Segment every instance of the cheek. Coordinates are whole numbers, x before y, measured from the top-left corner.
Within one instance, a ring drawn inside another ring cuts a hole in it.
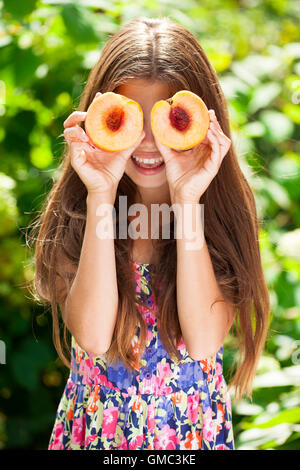
[[[126,164],[124,172],[129,176],[132,177],[135,173],[135,169],[134,171],[133,165],[130,159],[129,159]]]

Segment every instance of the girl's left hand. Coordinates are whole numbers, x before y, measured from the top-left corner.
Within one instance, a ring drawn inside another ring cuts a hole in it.
[[[203,141],[191,149],[183,151],[179,151],[167,147],[155,139],[157,146],[166,164],[166,173],[170,191],[172,203],[179,201],[184,202],[199,203],[200,198],[207,188],[217,173],[223,160],[229,149],[232,141],[224,134],[216,118],[214,110],[209,110],[210,119],[210,123],[208,131]]]

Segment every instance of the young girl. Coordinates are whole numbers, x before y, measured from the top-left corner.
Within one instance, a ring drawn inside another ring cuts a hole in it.
[[[109,39],[89,76],[78,111],[72,113],[64,123],[64,136],[67,143],[59,177],[53,186],[34,228],[38,233],[35,255],[35,289],[40,298],[51,302],[53,318],[53,337],[58,354],[71,371],[59,405],[48,449],[149,449],[211,449],[234,449],[230,398],[222,369],[223,341],[234,322],[239,340],[240,356],[232,382],[237,400],[244,395],[250,397],[258,361],[264,346],[268,327],[269,300],[259,252],[257,216],[253,194],[240,168],[230,137],[230,126],[226,102],[217,77],[203,50],[193,35],[180,25],[165,18],[135,18]],[[84,129],[85,113],[96,94],[113,91],[139,102],[144,116],[144,131],[133,147],[119,152],[108,152],[95,148]],[[209,110],[210,126],[204,141],[187,151],[177,151],[164,146],[153,137],[150,120],[151,109],[158,100],[171,98],[178,90],[190,90],[202,98]],[[176,207],[176,224],[193,223],[202,210],[202,218],[196,229],[196,238],[202,242],[199,249],[186,249],[187,236],[174,238],[174,216],[169,224],[172,236],[151,238],[151,208],[155,203]],[[104,238],[97,235],[101,207],[108,207],[105,221],[111,234],[114,229],[114,212],[117,229],[122,223],[128,228],[135,219],[129,209],[133,203],[141,203],[147,210],[147,237],[141,238],[111,236]],[[63,350],[57,305],[61,313],[64,327],[64,345],[68,345],[67,334],[71,336],[70,363]],[[119,199],[127,196],[128,215],[124,216]],[[192,212],[179,211],[186,206],[193,208]],[[154,163],[147,165],[147,159],[154,159]]]

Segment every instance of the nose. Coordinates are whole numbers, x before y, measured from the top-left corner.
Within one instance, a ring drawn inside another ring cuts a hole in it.
[[[152,130],[151,124],[150,113],[145,114],[144,112],[144,124],[143,129],[145,133],[145,136],[141,143],[141,145],[143,152],[147,152],[151,153],[158,152],[158,151]]]

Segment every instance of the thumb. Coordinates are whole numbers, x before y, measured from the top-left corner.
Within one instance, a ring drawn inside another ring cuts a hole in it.
[[[144,138],[146,134],[145,135],[145,131],[142,131],[142,132],[139,138],[136,143],[132,146],[132,149],[135,149],[141,142]]]
[[[86,160],[86,155],[84,150],[83,149],[77,152],[74,152],[73,161],[76,168],[80,168],[85,162]]]

